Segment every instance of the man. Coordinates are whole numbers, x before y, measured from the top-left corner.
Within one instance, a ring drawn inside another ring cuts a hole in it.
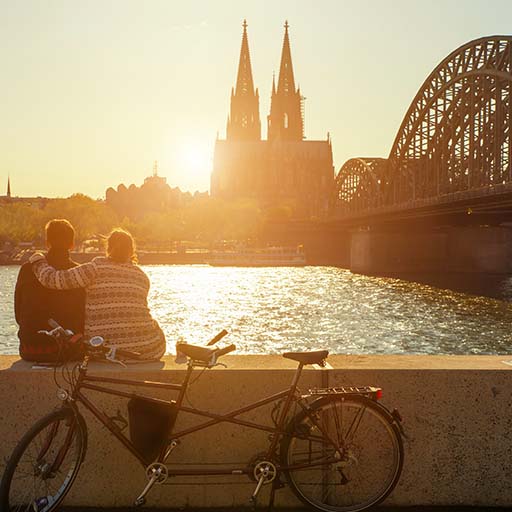
[[[19,327],[18,336],[20,340],[20,356],[27,361],[50,362],[58,360],[61,348],[54,339],[37,331],[49,329],[48,320],[53,319],[65,328],[77,333],[83,333],[85,293],[83,289],[64,291],[46,289],[39,282],[32,271],[32,265],[28,262],[21,267],[18,277],[15,290],[15,316]],[[73,227],[67,220],[57,219],[48,222],[45,228],[47,250],[46,261],[53,267],[59,270],[67,269],[78,265],[69,258],[69,251],[73,248],[75,232]],[[76,358],[80,355],[78,349],[71,347],[65,347],[66,358]]]

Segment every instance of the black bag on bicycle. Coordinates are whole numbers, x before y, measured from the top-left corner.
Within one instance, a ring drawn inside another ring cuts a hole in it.
[[[161,450],[165,445],[176,419],[177,412],[175,404],[169,404],[153,402],[144,398],[134,397],[129,400],[128,404],[130,439],[139,452],[147,459],[152,461],[156,459]]]

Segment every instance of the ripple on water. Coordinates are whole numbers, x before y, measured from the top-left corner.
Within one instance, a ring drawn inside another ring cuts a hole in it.
[[[168,352],[173,352],[175,340],[182,338],[191,343],[203,343],[224,327],[230,332],[229,341],[237,344],[239,353],[279,353],[286,350],[306,350],[324,346],[334,353],[482,354],[512,353],[511,335],[512,311],[509,302],[449,291],[427,285],[397,279],[357,275],[334,267],[276,268],[220,268],[205,266],[144,266],[151,281],[149,301],[153,314],[162,326],[168,341]],[[17,353],[16,326],[12,304],[18,267],[0,267],[0,353]],[[499,284],[510,289],[511,283]]]

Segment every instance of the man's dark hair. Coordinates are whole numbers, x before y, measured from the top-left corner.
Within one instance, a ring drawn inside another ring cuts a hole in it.
[[[70,222],[64,219],[53,219],[48,222],[45,228],[47,244],[53,248],[70,250],[74,243],[75,231]]]

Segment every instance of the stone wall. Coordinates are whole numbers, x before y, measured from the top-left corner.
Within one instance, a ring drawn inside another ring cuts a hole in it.
[[[405,440],[405,463],[401,481],[386,503],[399,506],[437,505],[509,506],[512,502],[512,393],[511,356],[330,356],[331,370],[305,369],[301,384],[303,390],[315,386],[351,384],[381,386],[384,391],[383,403],[390,408],[396,407],[400,410],[409,439]],[[89,444],[86,460],[66,502],[69,506],[129,507],[145,484],[142,466],[87,412]],[[206,371],[192,386],[187,400],[195,406],[225,412],[283,389],[291,382],[295,364],[278,356],[228,356],[222,359],[229,367]],[[0,361],[0,425],[2,441],[0,445],[0,474],[4,471],[5,461],[22,435],[38,418],[58,405],[51,370],[36,369],[12,356],[1,356]],[[149,496],[148,505],[156,507],[226,507],[247,505],[255,484],[244,477],[236,477],[170,481],[177,485],[156,487]],[[232,425],[223,424],[184,439],[172,460],[191,463],[199,460],[245,462],[266,447],[267,434]],[[134,366],[126,369],[103,365],[94,367],[93,374],[179,383],[184,373],[183,366],[177,367],[169,357],[162,364]],[[89,392],[95,395],[100,409],[107,411],[125,410],[125,400]],[[291,492],[286,488],[277,492],[277,505],[285,507],[299,504]],[[263,422],[269,409],[264,407],[243,417]],[[153,396],[174,397],[172,391],[156,391]]]

